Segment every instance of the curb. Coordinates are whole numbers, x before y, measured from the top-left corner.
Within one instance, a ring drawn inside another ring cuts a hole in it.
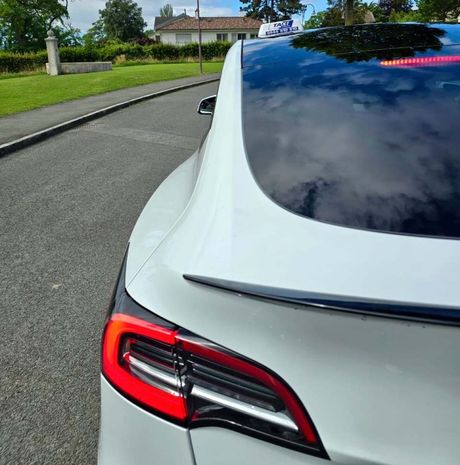
[[[186,84],[155,92],[121,102],[86,114],[34,133],[4,144],[0,145],[0,157],[4,156],[20,149],[24,148],[85,123],[100,117],[142,102],[169,94],[174,92],[207,84],[213,82],[219,81],[221,77],[213,77],[213,78],[197,82]]]

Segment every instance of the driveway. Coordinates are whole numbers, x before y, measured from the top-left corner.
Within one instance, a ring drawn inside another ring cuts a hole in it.
[[[207,117],[196,115],[195,110],[198,99],[216,92],[217,82],[172,94],[128,108],[0,159],[0,313],[1,361],[0,394],[0,464],[93,464],[96,459],[99,406],[99,345],[105,312],[131,230],[146,201],[166,176],[195,150],[210,121]]]

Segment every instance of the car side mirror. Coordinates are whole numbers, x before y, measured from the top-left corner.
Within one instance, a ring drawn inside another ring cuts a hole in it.
[[[199,104],[197,110],[198,113],[202,115],[213,115],[216,104],[216,95],[212,95],[202,99]]]

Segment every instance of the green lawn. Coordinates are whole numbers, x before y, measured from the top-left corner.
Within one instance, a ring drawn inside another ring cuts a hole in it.
[[[0,79],[0,117],[10,114],[37,108],[52,104],[124,88],[155,82],[199,75],[199,65],[195,63],[169,63],[167,64],[157,64],[119,67],[114,67],[113,71],[105,72],[57,76],[51,77],[45,74],[40,74]],[[221,72],[222,63],[211,62],[204,64],[204,71],[208,73]]]

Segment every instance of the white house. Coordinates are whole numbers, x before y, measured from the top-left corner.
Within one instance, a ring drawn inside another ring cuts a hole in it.
[[[223,41],[235,42],[237,40],[253,38],[257,37],[258,31],[263,21],[246,17],[201,17],[202,42]],[[198,19],[191,17],[182,17],[172,18],[165,22],[155,23],[155,35],[162,43],[182,45],[194,42],[198,42]]]

